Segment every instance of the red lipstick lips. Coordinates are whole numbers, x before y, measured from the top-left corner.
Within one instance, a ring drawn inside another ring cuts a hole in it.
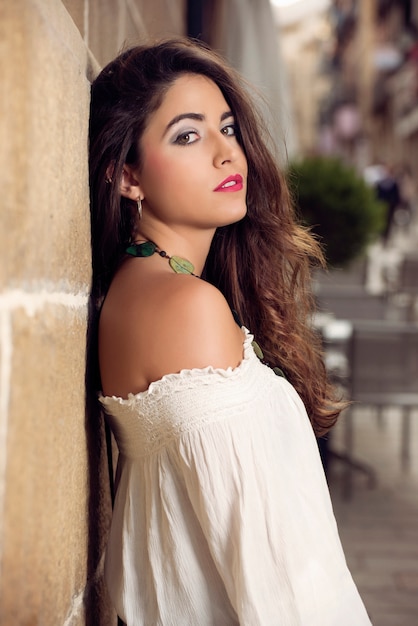
[[[214,189],[215,192],[233,192],[240,191],[243,187],[243,179],[240,174],[236,174],[226,178],[219,186]]]

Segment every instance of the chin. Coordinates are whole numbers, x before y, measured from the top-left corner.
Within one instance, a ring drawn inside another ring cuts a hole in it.
[[[244,218],[246,216],[247,212],[247,208],[246,206],[234,212],[230,212],[226,217],[225,215],[225,223],[221,225],[227,225],[232,224],[238,222]]]
[[[231,225],[240,221],[246,216],[247,212],[247,205],[241,206],[243,205],[232,208],[230,206],[229,210],[216,211],[216,213],[212,213],[212,219],[205,225],[209,228],[218,228],[226,226]]]

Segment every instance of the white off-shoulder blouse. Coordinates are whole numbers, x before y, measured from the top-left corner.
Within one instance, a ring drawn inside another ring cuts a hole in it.
[[[100,397],[119,448],[117,492],[105,562],[105,575],[110,595],[119,616],[131,626],[367,626],[370,621],[348,569],[340,542],[315,437],[302,401],[292,386],[259,361],[253,350],[251,334],[245,329],[244,358],[238,367],[224,370],[210,367],[167,375],[150,385],[148,390],[125,398]]]

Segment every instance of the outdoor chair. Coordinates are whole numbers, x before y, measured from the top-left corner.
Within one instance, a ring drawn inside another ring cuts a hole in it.
[[[417,296],[418,296],[418,256],[415,252],[414,254],[408,253],[403,259],[400,266],[399,281],[399,291]]]
[[[352,330],[348,345],[349,397],[352,402],[351,412],[359,405],[375,406],[380,411],[385,407],[400,407],[402,411],[402,425],[400,458],[404,470],[408,467],[410,460],[410,421],[412,409],[418,406],[418,325],[403,322],[395,323],[381,320],[352,322]],[[352,416],[348,415],[346,422],[346,451],[350,456],[353,446],[353,427]],[[348,497],[351,490],[352,470],[348,464],[345,469],[345,492]]]
[[[317,303],[320,311],[334,315],[336,318],[345,320],[382,319],[387,319],[389,312],[387,299],[383,296],[379,296],[370,294],[361,286],[341,286],[325,287],[318,289],[317,296]]]
[[[403,259],[400,265],[397,289],[398,293],[402,294],[408,297],[409,301],[408,318],[410,322],[417,321],[418,310],[418,255],[415,253],[408,253]]]

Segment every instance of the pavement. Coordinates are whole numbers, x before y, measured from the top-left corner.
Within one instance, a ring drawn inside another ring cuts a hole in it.
[[[418,626],[418,407],[412,411],[410,418],[409,446],[410,460],[407,466],[401,462],[402,424],[402,411],[395,407],[385,409],[380,416],[372,407],[357,406],[353,411],[343,413],[330,436],[329,447],[338,453],[345,453],[345,420],[352,420],[354,439],[352,453],[355,460],[368,464],[374,470],[375,484],[371,486],[367,476],[358,471],[352,472],[351,496],[347,497],[344,480],[346,465],[340,460],[330,458],[328,472],[328,481],[341,539],[349,567],[374,626]],[[387,287],[381,277],[395,276],[399,262],[405,253],[416,252],[418,239],[418,202],[412,220],[406,227],[395,227],[388,246],[383,247],[380,242],[370,247],[366,269],[354,266],[354,271],[335,272],[324,280],[339,287],[363,284],[369,294],[381,294]]]
[[[376,481],[375,487],[370,487],[367,477],[359,472],[353,472],[352,494],[347,500],[344,490],[344,464],[338,460],[330,461],[328,476],[331,496],[343,546],[348,564],[374,626],[418,626],[418,408],[411,414],[410,451],[410,466],[403,469],[401,461],[401,412],[395,408],[387,409],[379,419],[371,408],[357,408],[351,417],[344,413],[332,433],[330,442],[332,449],[344,451],[344,419],[352,419],[354,428],[354,455],[357,460],[368,463],[375,471]]]

